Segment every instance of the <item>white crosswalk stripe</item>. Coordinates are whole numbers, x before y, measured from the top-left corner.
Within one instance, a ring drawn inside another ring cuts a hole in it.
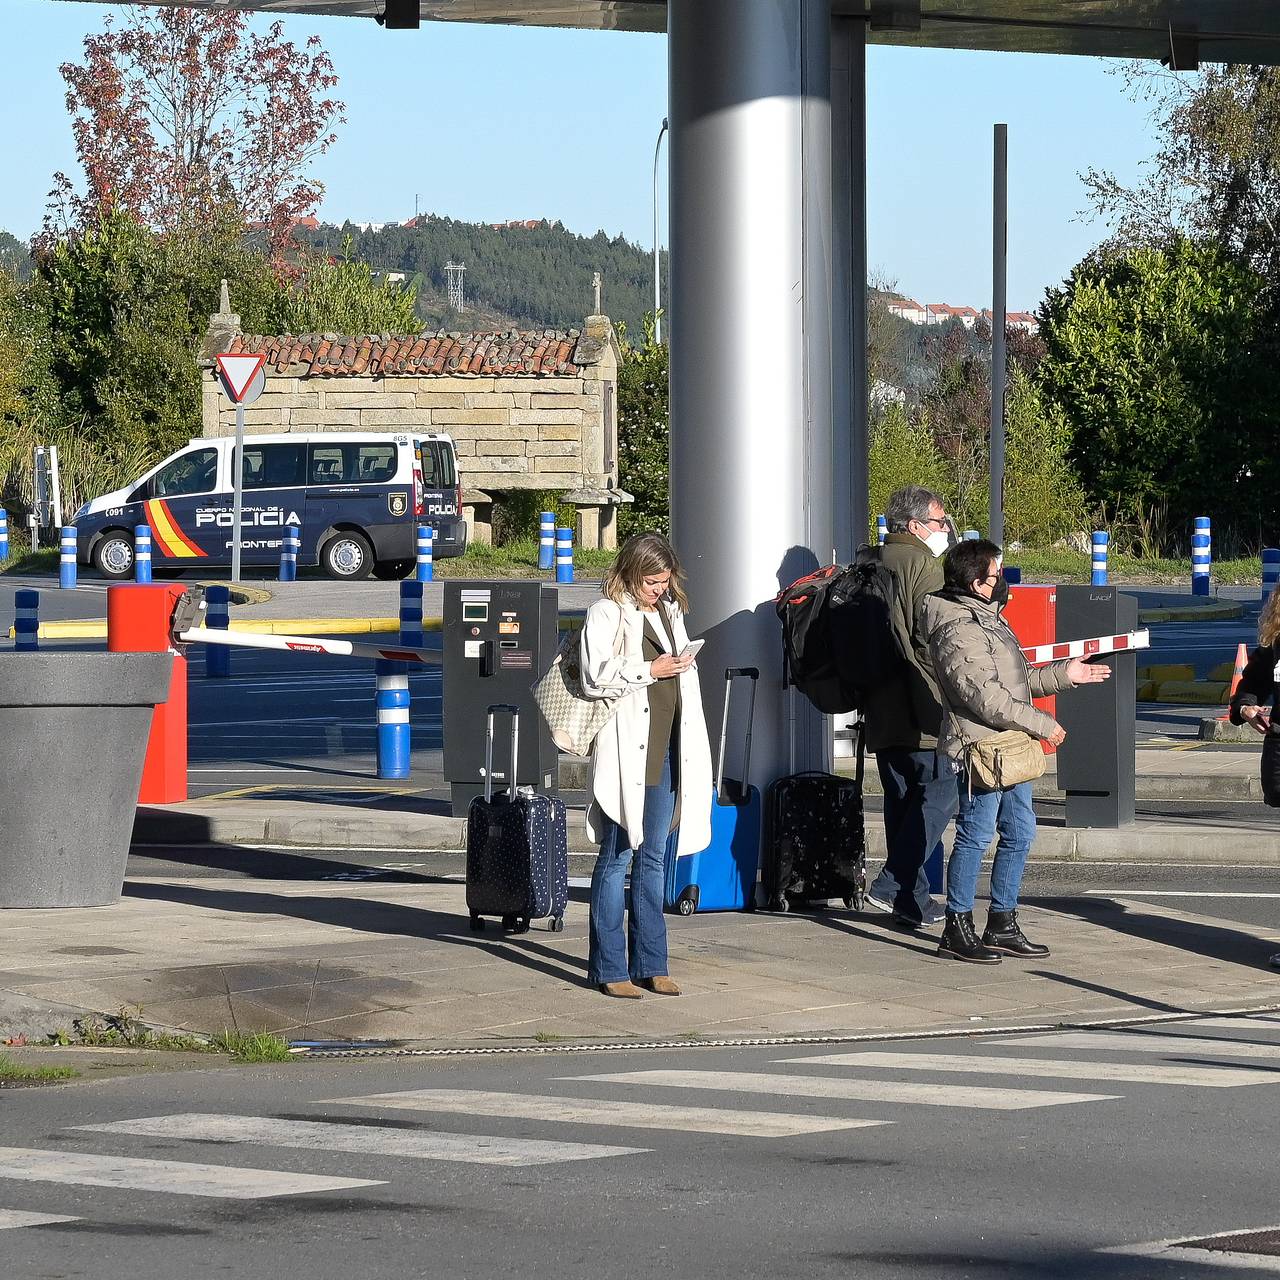
[[[78,1221],[79,1219],[73,1216],[16,1210],[4,1209],[0,1208],[0,1230],[12,1229]]]
[[[329,1100],[332,1104],[468,1114],[490,1117],[529,1119],[567,1124],[583,1124],[772,1138],[876,1126],[889,1123],[883,1120],[750,1111],[600,1099],[577,1099],[475,1090],[425,1089]]]
[[[271,1170],[72,1152],[0,1147],[0,1178],[105,1187],[230,1199],[255,1199],[384,1185],[376,1180],[311,1175]]]
[[[1117,1095],[971,1086],[950,1086],[930,1083],[889,1081],[872,1079],[749,1072],[724,1072],[701,1070],[646,1070],[578,1076],[569,1079],[694,1089],[768,1094],[776,1098],[795,1097],[839,1098],[870,1102],[910,1103],[924,1105],[1010,1111],[1113,1099]]]
[[[1143,1054],[1191,1055],[1197,1058],[1232,1057],[1267,1059],[1280,1059],[1280,1043],[1261,1043],[1206,1037],[1174,1036],[1161,1033],[1122,1031],[1056,1033],[1050,1038],[1033,1034],[1001,1039],[993,1042],[1002,1045],[1033,1046],[1078,1050],[1082,1049]]]
[[[1193,1066],[1162,1064],[1136,1064],[1040,1058],[1001,1058],[952,1054],[926,1054],[887,1052],[851,1052],[785,1059],[789,1063],[985,1075],[1005,1075],[1029,1078],[1092,1079],[1115,1082],[1219,1088],[1280,1083],[1280,1072],[1231,1067]]]
[[[490,1165],[525,1166],[561,1163],[641,1153],[641,1148],[406,1130],[394,1128],[250,1116],[189,1113],[76,1127],[83,1131],[262,1145]]]

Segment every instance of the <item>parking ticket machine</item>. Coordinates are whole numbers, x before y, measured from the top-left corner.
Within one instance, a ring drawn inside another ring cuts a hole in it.
[[[444,776],[450,782],[452,813],[464,816],[472,798],[483,792],[487,707],[498,703],[518,706],[520,714],[519,757],[516,774],[517,785],[533,786],[543,794],[554,794],[558,785],[558,752],[532,696],[532,686],[554,658],[559,644],[557,587],[537,580],[446,580],[444,584],[443,633],[443,712]],[[504,731],[494,748],[494,784],[496,790],[509,785],[509,740]]]

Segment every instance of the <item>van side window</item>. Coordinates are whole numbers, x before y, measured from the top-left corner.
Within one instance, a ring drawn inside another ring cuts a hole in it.
[[[212,492],[216,485],[218,452],[216,448],[205,448],[186,453],[174,459],[160,470],[151,481],[151,491],[156,498],[204,494]]]
[[[393,443],[312,444],[309,483],[314,485],[337,484],[352,485],[386,483],[394,478],[397,467],[397,446]]]
[[[275,488],[301,486],[307,484],[306,467],[306,444],[279,443],[275,444],[246,444],[244,452],[242,483],[244,488]]]

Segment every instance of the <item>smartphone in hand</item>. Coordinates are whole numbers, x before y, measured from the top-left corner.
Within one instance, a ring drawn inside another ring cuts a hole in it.
[[[699,638],[691,641],[678,655],[681,659],[693,660],[705,644],[704,639]]]

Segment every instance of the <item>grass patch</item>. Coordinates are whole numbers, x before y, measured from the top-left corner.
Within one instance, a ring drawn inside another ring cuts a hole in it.
[[[0,573],[33,574],[52,574],[58,571],[60,552],[58,548],[41,548],[33,552],[25,545],[11,542],[9,559],[0,563]]]
[[[250,1033],[228,1030],[213,1036],[159,1032],[146,1026],[133,1014],[123,1012],[118,1015],[80,1019],[74,1022],[72,1031],[60,1030],[49,1035],[50,1042],[62,1046],[123,1047],[169,1052],[224,1054],[240,1062],[250,1063],[287,1061],[294,1059],[285,1040],[271,1033]]]
[[[1089,583],[1091,568],[1089,554],[1065,549],[1027,549],[1017,552],[1008,552],[1008,564],[1020,567],[1025,582]],[[1190,591],[1190,560],[1139,557],[1114,553],[1109,556],[1109,578],[1115,584],[1184,586]],[[1261,585],[1261,561],[1258,556],[1231,560],[1215,560],[1212,565],[1212,579],[1218,585]]]
[[[435,575],[442,577],[544,577],[554,582],[554,572],[538,569],[538,543],[531,539],[510,542],[500,546],[472,544],[463,556],[437,560],[434,564]],[[615,558],[616,552],[609,550],[574,548],[575,575],[597,579]]]
[[[75,1069],[68,1067],[29,1066],[15,1061],[7,1055],[0,1053],[0,1087],[7,1085],[52,1083],[78,1077],[80,1073]]]

